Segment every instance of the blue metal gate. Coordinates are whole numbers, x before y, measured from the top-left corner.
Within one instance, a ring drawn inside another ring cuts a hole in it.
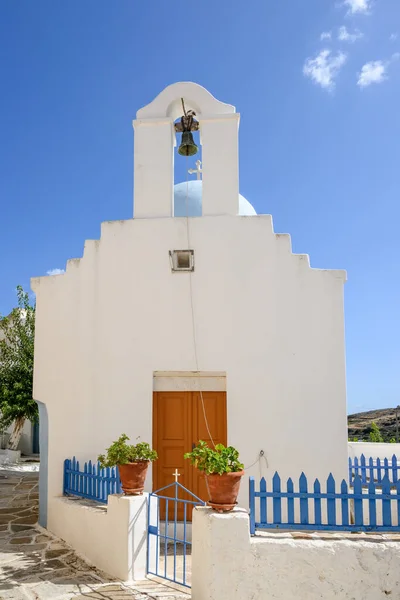
[[[203,501],[176,481],[150,494],[148,512],[148,546],[147,573],[190,588],[191,560],[191,515],[193,507],[205,505]]]

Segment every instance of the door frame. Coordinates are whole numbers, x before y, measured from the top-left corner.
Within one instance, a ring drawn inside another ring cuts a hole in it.
[[[200,391],[204,392],[209,391],[215,392],[222,391],[227,391],[226,380],[226,372],[186,371],[155,371],[153,374],[153,392],[160,391],[168,392],[171,391]]]

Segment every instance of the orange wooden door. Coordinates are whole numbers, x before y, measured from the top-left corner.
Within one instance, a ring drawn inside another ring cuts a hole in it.
[[[192,413],[191,406],[192,400],[190,392],[177,392],[155,392],[153,406],[153,445],[158,454],[158,458],[153,467],[153,489],[157,490],[174,482],[173,473],[177,467],[181,475],[179,481],[186,487],[190,488],[192,483],[191,479],[192,473],[183,457],[185,452],[189,451],[191,447],[191,425]]]
[[[172,483],[174,479],[173,474],[177,467],[180,474],[179,482],[203,500],[208,501],[207,488],[202,474],[183,458],[184,454],[190,451],[199,440],[207,441],[212,446],[209,434],[205,423],[204,412],[206,413],[209,429],[215,443],[227,444],[227,429],[226,392],[195,392],[154,392],[153,405],[153,447],[158,453],[158,459],[153,465],[153,490],[157,490]],[[182,520],[184,516],[183,504],[179,503],[178,519]],[[161,502],[161,518],[165,517],[165,503]],[[172,512],[172,503],[170,503],[169,518],[175,518]],[[189,500],[192,498],[181,493],[180,497]],[[188,521],[192,512],[188,506],[187,515]],[[167,494],[171,496],[173,489]]]
[[[212,440],[217,445],[218,443],[227,444],[227,424],[226,401],[226,392],[194,392],[192,396],[193,415],[192,420],[193,431],[192,434],[192,444],[196,444],[200,440],[206,441],[211,449],[213,446]],[[203,474],[196,469],[193,468],[192,484],[191,491],[203,500],[208,501],[209,499],[205,478]],[[204,413],[205,412],[207,418],[208,428],[207,428]],[[210,433],[213,439],[210,438]]]

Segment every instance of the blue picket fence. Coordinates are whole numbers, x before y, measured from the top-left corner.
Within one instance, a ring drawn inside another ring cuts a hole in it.
[[[249,484],[250,506],[250,531],[253,536],[257,529],[267,529],[327,531],[400,531],[400,480],[395,485],[385,476],[377,486],[372,480],[364,490],[360,476],[355,476],[352,489],[344,479],[337,490],[335,480],[331,474],[326,481],[326,491],[321,491],[321,484],[317,478],[312,485],[312,491],[308,490],[307,479],[303,472],[299,480],[298,491],[295,491],[293,481],[290,477],[283,487],[279,475],[275,473],[270,491],[264,478],[260,480],[259,490],[256,490],[254,477],[250,477]]]
[[[83,470],[80,469],[79,460],[78,462],[74,456],[73,460],[67,458],[64,462],[64,476],[63,491],[64,495],[72,495],[90,499],[102,503],[107,503],[108,495],[122,493],[121,485],[117,468],[108,468],[102,469],[98,463],[93,465],[91,461],[84,463]]]
[[[359,476],[363,484],[365,485],[372,481],[380,484],[384,478],[388,478],[393,484],[397,484],[399,466],[397,458],[394,454],[391,459],[386,458],[382,459],[378,458],[377,459],[369,458],[367,461],[363,453],[360,458],[356,457],[353,459],[349,458],[349,479],[350,485],[353,485],[355,477]]]

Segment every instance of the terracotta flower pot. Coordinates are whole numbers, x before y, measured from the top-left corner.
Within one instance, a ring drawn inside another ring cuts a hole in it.
[[[149,461],[137,461],[139,462],[130,463],[122,465],[118,465],[118,468],[121,482],[121,486],[126,496],[127,495],[140,495],[143,493],[146,476],[149,464]]]
[[[215,474],[206,476],[210,498],[208,505],[218,512],[229,512],[236,506],[241,480],[245,472],[243,471],[221,474],[223,475]]]

